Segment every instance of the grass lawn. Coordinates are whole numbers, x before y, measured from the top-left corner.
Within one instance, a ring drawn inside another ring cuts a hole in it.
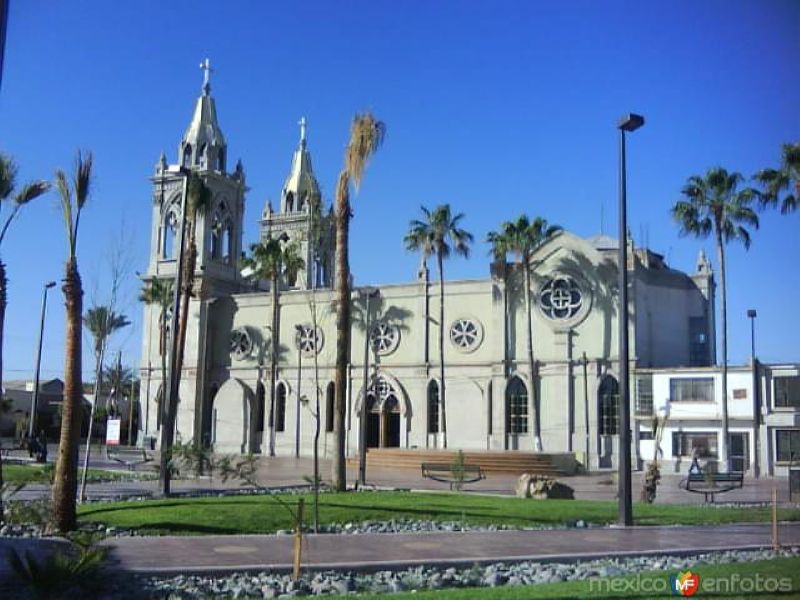
[[[617,518],[617,504],[611,501],[565,500],[535,501],[510,497],[493,497],[458,494],[442,494],[399,492],[364,492],[360,493],[328,493],[320,495],[320,519],[323,524],[411,518],[415,519],[465,522],[473,524],[503,524],[515,526],[556,525],[580,519],[597,524],[613,523]],[[207,498],[182,498],[83,505],[79,509],[79,519],[86,521],[102,522],[109,526],[136,528],[154,533],[186,535],[207,534],[242,534],[273,533],[279,529],[292,529],[292,516],[273,496],[230,496]],[[769,521],[769,508],[717,508],[694,505],[658,505],[636,504],[634,510],[635,522],[641,525],[680,524],[714,524],[740,522]],[[783,520],[800,520],[800,509],[781,509],[778,517]],[[312,514],[312,496],[305,494],[307,522]],[[301,496],[283,495],[280,501],[294,505]]]
[[[4,482],[13,483],[45,483],[49,484],[51,479],[52,465],[47,465],[33,464],[27,465],[11,464],[3,463],[3,478]],[[131,475],[125,472],[90,468],[88,471],[87,481],[91,482],[104,481],[114,481],[131,479]],[[82,473],[82,469],[79,469],[79,478]]]
[[[588,581],[569,582],[531,586],[510,586],[494,588],[469,588],[394,594],[390,595],[368,595],[358,596],[359,600],[449,600],[478,598],[482,600],[526,600],[530,598],[576,598],[667,598],[672,596],[668,586],[669,576],[677,573],[673,571],[655,571],[629,577]],[[722,565],[699,566],[691,571],[699,575],[699,590],[693,597],[753,598],[777,597],[792,598],[800,597],[800,572],[797,559],[783,558],[769,561],[734,563]],[[776,578],[775,585],[782,583],[784,589],[791,580],[791,591],[774,594],[755,594],[755,585],[758,580],[763,581],[767,578]],[[613,588],[603,584],[614,580],[618,581]],[[623,579],[628,585],[618,583]]]

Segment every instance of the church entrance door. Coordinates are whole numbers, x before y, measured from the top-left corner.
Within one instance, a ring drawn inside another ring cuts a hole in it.
[[[399,403],[394,395],[390,395],[383,403],[383,447],[400,447],[400,410]]]
[[[366,446],[367,448],[380,446],[381,415],[375,397],[370,394],[367,398],[367,412],[366,435]]]

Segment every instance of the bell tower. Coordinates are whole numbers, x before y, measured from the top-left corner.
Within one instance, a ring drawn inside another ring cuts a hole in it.
[[[319,185],[314,175],[306,138],[307,122],[303,116],[298,123],[300,127],[300,138],[298,146],[293,155],[289,174],[281,191],[279,210],[276,214],[269,200],[262,214],[261,225],[261,240],[283,236],[291,242],[296,242],[300,248],[300,253],[305,262],[306,268],[298,274],[296,285],[297,289],[308,289],[331,286],[333,271],[333,239],[331,214],[323,209]]]

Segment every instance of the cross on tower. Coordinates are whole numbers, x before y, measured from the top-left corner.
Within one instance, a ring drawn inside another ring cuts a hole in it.
[[[203,91],[205,95],[208,95],[210,91],[210,74],[213,70],[210,65],[210,60],[207,58],[200,63],[200,68],[204,71],[203,78]]]
[[[305,144],[306,140],[306,134],[307,122],[305,117],[301,117],[298,123],[300,127],[300,138],[301,144]]]

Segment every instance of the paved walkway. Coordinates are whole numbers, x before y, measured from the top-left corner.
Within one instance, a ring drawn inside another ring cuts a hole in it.
[[[303,568],[372,570],[426,564],[450,565],[523,560],[547,561],[583,559],[636,554],[691,553],[715,550],[759,548],[771,546],[769,524],[742,524],[710,527],[651,527],[575,529],[552,531],[528,531],[339,535],[305,535],[303,547]],[[217,572],[251,570],[291,570],[293,536],[254,535],[250,536],[205,536],[199,537],[169,536],[157,538],[118,538],[103,542],[111,549],[110,558],[126,571],[153,573]],[[780,537],[783,545],[800,545],[800,524],[780,524]]]

